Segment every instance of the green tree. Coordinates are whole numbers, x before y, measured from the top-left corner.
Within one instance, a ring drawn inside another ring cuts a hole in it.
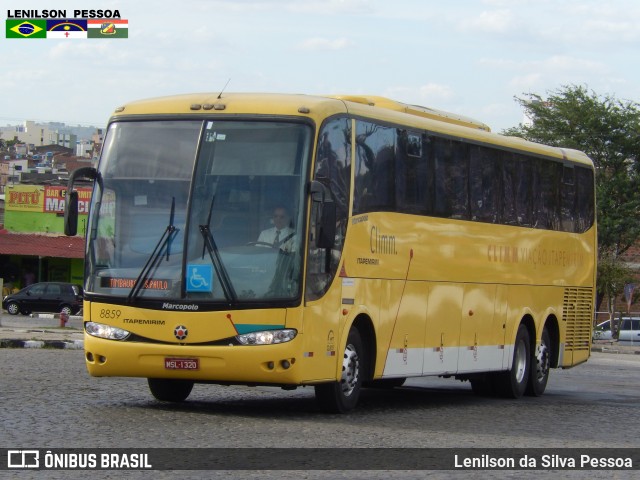
[[[599,258],[598,267],[597,288],[598,294],[597,303],[599,304],[605,300],[607,304],[607,311],[613,313],[615,305],[615,301],[616,297],[623,293],[625,284],[633,281],[632,271],[626,265],[610,255],[605,255]]]
[[[601,97],[581,86],[566,86],[556,91],[550,92],[546,99],[536,94],[529,94],[524,98],[516,98],[532,120],[532,125],[522,125],[506,130],[503,134],[518,136],[532,141],[565,148],[572,148],[584,151],[594,162],[596,169],[596,191],[598,203],[599,247],[601,254],[609,253],[615,258],[622,254],[640,238],[640,105],[630,101],[621,101],[609,96]]]
[[[617,99],[609,95],[602,97],[583,86],[569,85],[547,93],[546,98],[534,93],[526,94],[523,98],[515,97],[531,120],[531,125],[522,125],[505,130],[503,134],[521,137],[532,141],[559,147],[577,149],[586,153],[594,162],[596,170],[596,189],[598,224],[598,246],[600,263],[598,283],[598,292],[606,297],[620,293],[616,286],[628,279],[628,271],[618,265],[620,256],[640,239],[640,105],[636,102]]]

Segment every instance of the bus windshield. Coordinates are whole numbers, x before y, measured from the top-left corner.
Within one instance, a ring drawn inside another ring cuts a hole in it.
[[[88,239],[87,290],[94,293],[138,299],[163,299],[232,303],[292,300],[301,294],[304,182],[311,144],[311,128],[306,124],[280,121],[145,120],[115,122],[108,129],[92,206]]]

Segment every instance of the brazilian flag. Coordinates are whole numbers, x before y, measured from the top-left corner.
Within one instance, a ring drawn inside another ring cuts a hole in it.
[[[6,38],[46,38],[47,29],[46,20],[18,19],[6,19]]]

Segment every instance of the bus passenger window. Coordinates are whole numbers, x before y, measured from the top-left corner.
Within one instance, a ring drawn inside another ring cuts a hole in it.
[[[575,231],[575,219],[574,214],[576,210],[575,203],[576,198],[575,191],[576,189],[574,171],[573,167],[564,166],[563,169],[560,195],[561,195],[560,213],[562,230],[565,231],[571,232]]]
[[[435,138],[433,144],[433,150],[435,169],[436,195],[435,214],[440,217],[458,219],[468,219],[468,150],[465,144],[442,138]]]
[[[354,207],[354,213],[364,213],[374,211],[393,211],[395,207],[395,165],[396,161],[395,142],[396,131],[395,129],[358,121],[356,138],[357,146],[356,177],[355,181],[356,195]]]
[[[427,214],[427,160],[423,153],[423,138],[421,134],[408,133],[404,130],[397,130],[396,162],[395,167],[395,199],[396,211],[413,214]]]
[[[499,219],[498,197],[499,193],[500,177],[498,168],[500,164],[495,151],[483,147],[475,146],[470,146],[469,154],[470,211],[472,220],[492,223],[496,223]]]
[[[537,175],[539,179],[538,190],[534,190],[534,196],[536,208],[534,208],[534,213],[536,220],[535,227],[543,229],[560,230],[559,203],[559,184],[561,173],[562,165],[544,160],[539,160],[534,162],[537,169]]]
[[[594,221],[593,175],[591,170],[583,167],[575,167],[576,183],[576,215],[575,232],[580,233],[585,232],[593,225]]]

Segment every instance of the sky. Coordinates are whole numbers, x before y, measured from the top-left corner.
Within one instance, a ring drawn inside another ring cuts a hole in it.
[[[482,121],[498,132],[523,122],[523,110],[515,99],[532,92],[544,96],[567,85],[583,85],[597,94],[640,103],[640,1],[634,0],[152,0],[3,0],[0,18],[7,20],[8,11],[27,9],[87,9],[119,10],[121,18],[129,20],[129,39],[8,39],[0,33],[0,126],[28,120],[65,122],[69,125],[105,126],[114,109],[130,100],[192,92],[220,92],[228,81],[227,91],[320,94],[369,94],[457,113]]]

